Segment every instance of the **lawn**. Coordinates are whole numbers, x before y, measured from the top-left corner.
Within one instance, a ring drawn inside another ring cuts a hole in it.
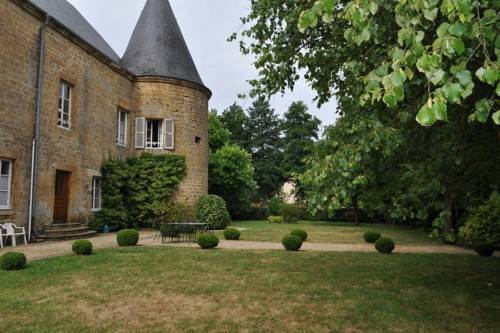
[[[27,270],[18,272],[0,272],[0,332],[264,332],[498,332],[500,325],[500,259],[457,255],[373,254],[258,251],[203,250],[179,248],[138,248],[99,251],[90,257],[67,256],[31,263]]]
[[[379,224],[363,224],[356,226],[351,223],[337,222],[316,222],[302,221],[296,224],[271,224],[266,221],[233,221],[231,226],[242,230],[241,240],[258,241],[280,242],[284,235],[288,234],[292,230],[298,228],[306,230],[309,235],[308,241],[313,242],[351,244],[364,243],[363,234],[367,231],[378,231],[384,236],[392,238],[398,245],[406,245],[419,246],[428,245],[435,246],[444,244],[439,240],[429,238],[429,233],[421,229],[410,229],[404,226],[398,226]],[[218,232],[219,237],[223,237],[222,232]]]

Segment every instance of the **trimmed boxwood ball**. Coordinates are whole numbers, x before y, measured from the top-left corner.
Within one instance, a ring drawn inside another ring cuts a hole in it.
[[[139,232],[133,229],[125,229],[120,231],[119,231],[117,235],[117,241],[119,246],[123,247],[130,246],[136,246],[139,240]]]
[[[196,204],[195,211],[196,209],[196,216],[199,222],[207,224],[211,230],[222,230],[226,228],[231,221],[230,215],[227,209],[226,203],[223,198],[215,195],[206,195],[199,198]]]
[[[224,236],[226,240],[239,240],[241,235],[239,230],[238,230],[234,228],[226,228],[224,232]]]
[[[308,233],[304,230],[300,229],[296,229],[291,231],[290,235],[292,235],[300,237],[303,240],[301,241],[306,241],[308,237]]]
[[[0,257],[0,268],[3,270],[9,271],[20,270],[24,269],[26,266],[27,260],[26,256],[22,253],[16,252],[9,252],[7,253],[6,253]]]
[[[219,243],[219,238],[215,235],[211,233],[204,233],[206,234],[201,234],[198,238],[197,242],[199,246],[203,249],[212,249],[217,247]]]
[[[368,243],[374,243],[379,239],[380,239],[382,235],[378,232],[375,232],[369,231],[364,234],[364,240]]]
[[[293,235],[287,235],[282,239],[282,243],[284,247],[287,251],[298,251],[301,247],[303,243],[303,241],[301,237]]]
[[[388,238],[384,238],[382,237],[375,242],[375,247],[379,253],[390,254],[395,248],[395,244],[393,240]]]
[[[493,255],[495,248],[493,245],[485,243],[475,243],[477,244],[473,244],[473,248],[476,253],[483,257],[490,257]]]
[[[72,248],[73,253],[77,255],[82,255],[87,256],[91,254],[93,249],[93,244],[88,240],[78,240],[73,243]]]

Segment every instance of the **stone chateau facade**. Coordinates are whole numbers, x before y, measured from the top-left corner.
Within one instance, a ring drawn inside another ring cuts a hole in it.
[[[189,172],[176,193],[176,200],[191,203],[208,191],[208,103],[211,93],[202,82],[182,35],[168,0],[148,0],[135,29],[124,56],[120,58],[76,9],[65,0],[0,0],[0,223],[13,222],[20,226],[31,227],[34,232],[54,223],[85,222],[93,213],[101,208],[100,191],[101,184],[100,169],[103,160],[110,158],[125,158],[147,152],[184,155]]]

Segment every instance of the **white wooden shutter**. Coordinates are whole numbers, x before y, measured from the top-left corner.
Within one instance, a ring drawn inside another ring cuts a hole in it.
[[[163,132],[164,137],[163,142],[164,149],[173,150],[175,146],[175,126],[174,121],[169,119],[165,119],[163,125]]]
[[[145,118],[136,118],[135,123],[135,148],[145,148]]]

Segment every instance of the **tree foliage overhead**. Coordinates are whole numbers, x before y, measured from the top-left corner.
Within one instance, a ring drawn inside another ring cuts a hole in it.
[[[214,152],[221,148],[229,142],[231,135],[231,133],[218,115],[216,110],[211,110],[209,113],[208,123],[209,139],[209,147],[211,152]]]
[[[302,178],[307,185],[308,201],[316,209],[332,209],[357,203],[362,207],[378,209],[390,220],[411,223],[428,223],[442,212],[449,217],[447,229],[455,228],[469,206],[488,197],[492,190],[500,188],[500,146],[498,100],[498,57],[499,43],[497,14],[500,3],[493,1],[448,0],[412,1],[323,0],[315,1],[277,0],[254,0],[249,15],[242,19],[244,27],[240,35],[240,46],[243,53],[253,55],[260,76],[251,82],[254,94],[271,95],[293,89],[302,74],[317,94],[318,104],[326,102],[335,94],[338,98],[340,119],[317,146]]]

